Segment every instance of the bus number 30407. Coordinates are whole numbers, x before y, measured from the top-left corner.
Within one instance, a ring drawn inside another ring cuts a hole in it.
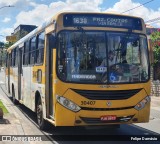
[[[81,105],[95,105],[95,101],[81,101]]]

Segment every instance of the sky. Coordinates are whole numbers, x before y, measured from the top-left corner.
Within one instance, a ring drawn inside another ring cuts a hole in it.
[[[124,14],[142,17],[145,21],[151,20],[160,17],[160,0],[0,0],[0,41],[5,41],[5,37],[11,35],[16,27],[21,24],[35,25],[37,26],[41,25],[44,21],[50,18],[55,14],[58,12],[63,11],[75,11],[96,12],[113,12],[120,13],[124,12]],[[149,23],[147,24],[154,26],[152,27],[160,28],[160,18],[159,21],[153,22],[154,23]],[[148,3],[138,8],[134,7],[136,7],[144,3]],[[7,6],[11,5],[15,7],[5,7],[3,6]],[[131,10],[132,8],[136,8],[134,9],[135,10]],[[129,12],[124,11],[130,10]]]

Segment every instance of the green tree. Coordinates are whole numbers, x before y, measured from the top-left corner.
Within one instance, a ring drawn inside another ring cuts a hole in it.
[[[14,42],[9,42],[3,43],[5,42],[0,42],[0,66],[4,66],[6,58],[6,51],[10,46],[14,44]]]
[[[152,33],[150,36],[152,43],[153,47],[154,59],[154,65],[160,62],[160,29],[156,30],[158,31]]]
[[[4,44],[4,48],[7,49],[15,43],[13,42],[7,42]]]
[[[4,42],[0,42],[0,66],[2,66],[4,53]]]

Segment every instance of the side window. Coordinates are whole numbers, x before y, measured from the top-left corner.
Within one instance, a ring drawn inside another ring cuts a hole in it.
[[[16,66],[16,52],[17,52],[15,47],[14,52],[14,65],[12,66]]]
[[[11,56],[11,65],[13,68],[14,60],[14,51],[12,49]]]
[[[36,57],[36,63],[39,64],[43,63],[44,55],[44,51],[45,37],[45,33],[43,32],[38,35],[38,40],[37,38],[38,42],[38,46],[36,52],[37,56]]]
[[[25,57],[24,52],[25,48],[25,44],[24,42],[24,47],[22,49],[22,65],[24,65],[24,58],[25,60],[24,55]]]
[[[26,41],[24,45],[23,58],[23,65],[28,65],[29,63],[29,51],[30,45],[30,41],[28,41],[30,40]]]
[[[16,53],[16,49],[14,49],[13,51],[12,49],[11,60],[11,64],[13,68],[15,65],[15,59]]]
[[[25,65],[25,52],[26,42],[24,43],[23,54],[23,65]]]
[[[18,66],[18,46],[15,50],[15,66]]]
[[[12,54],[13,50],[10,55],[11,59],[10,57],[10,65],[12,68]]]
[[[7,52],[6,57],[6,68],[8,68],[8,59],[9,57]]]
[[[36,37],[33,37],[31,40],[31,45],[30,52],[29,57],[30,55],[30,64],[35,64],[36,58]]]

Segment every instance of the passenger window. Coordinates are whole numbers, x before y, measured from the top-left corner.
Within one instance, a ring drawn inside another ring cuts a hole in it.
[[[31,45],[30,52],[29,57],[30,55],[30,64],[35,64],[36,60],[36,37],[33,37],[31,40]]]
[[[7,52],[6,57],[6,68],[8,68],[8,59],[9,57]]]
[[[23,60],[23,65],[28,65],[29,63],[29,53],[30,45],[30,41],[29,40],[25,42],[24,47]]]
[[[18,48],[19,47],[15,48],[15,66],[18,66]]]
[[[12,66],[13,62],[13,50],[11,53],[11,59],[10,60],[11,62],[10,63],[12,68],[13,64]]]
[[[44,51],[45,37],[45,33],[43,32],[39,34],[38,37],[38,46],[36,52],[37,56],[36,54],[36,63],[39,64],[43,63],[44,55]]]
[[[11,64],[13,68],[15,65],[15,59],[16,53],[16,49],[14,49],[13,51],[12,49],[11,56]]]

